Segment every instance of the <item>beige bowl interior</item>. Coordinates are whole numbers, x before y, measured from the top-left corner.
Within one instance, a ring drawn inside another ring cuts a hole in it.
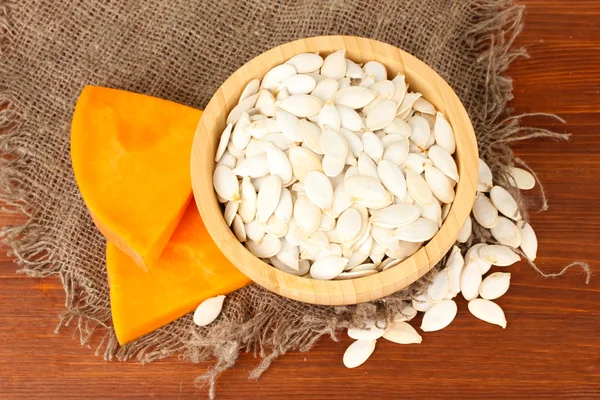
[[[413,56],[393,46],[365,38],[342,36],[327,36],[303,39],[285,44],[270,50],[249,61],[228,78],[214,95],[207,106],[196,131],[191,156],[191,174],[193,190],[198,209],[209,233],[224,255],[243,273],[258,284],[282,296],[309,303],[328,305],[352,304],[374,300],[390,294],[407,286],[428,272],[454,244],[459,232],[469,215],[474,201],[478,174],[478,153],[475,135],[467,113],[459,99],[450,87],[435,71]],[[412,91],[419,91],[443,113],[453,126],[457,145],[456,157],[460,176],[456,189],[456,197],[449,214],[439,232],[423,247],[413,255],[398,265],[378,274],[351,280],[325,281],[297,277],[280,271],[252,255],[236,238],[224,221],[221,207],[218,202],[212,184],[212,175],[215,167],[214,156],[228,113],[236,104],[246,84],[254,78],[262,78],[267,71],[297,54],[307,52],[318,52],[323,56],[340,49],[346,49],[348,58],[360,63],[376,59],[386,66],[391,77],[403,72]]]

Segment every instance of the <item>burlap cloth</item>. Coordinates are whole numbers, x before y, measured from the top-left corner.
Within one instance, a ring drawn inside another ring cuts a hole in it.
[[[519,126],[519,117],[510,117],[505,106],[512,97],[512,80],[503,74],[512,60],[526,53],[510,46],[521,28],[523,8],[507,0],[383,0],[379,1],[305,0],[243,0],[37,1],[0,1],[0,102],[1,200],[9,211],[27,214],[29,221],[23,225],[4,229],[2,235],[21,267],[20,272],[36,277],[59,276],[65,288],[66,309],[58,328],[73,322],[83,344],[101,342],[97,350],[107,359],[136,357],[144,363],[177,354],[195,363],[215,356],[217,363],[199,382],[209,382],[213,396],[215,375],[234,364],[240,350],[258,353],[264,359],[250,377],[258,377],[274,358],[290,350],[307,351],[323,334],[335,338],[336,330],[378,314],[385,317],[402,305],[409,293],[422,287],[422,282],[380,301],[349,307],[328,307],[308,305],[285,299],[253,285],[229,295],[220,320],[208,328],[194,328],[190,314],[130,344],[119,348],[111,323],[108,285],[104,264],[105,241],[91,222],[73,178],[69,152],[69,130],[74,104],[84,84],[108,86],[164,98],[202,109],[223,80],[249,59],[279,44],[303,37],[331,34],[360,35],[396,45],[426,62],[450,83],[468,110],[479,139],[480,153],[503,182],[503,170],[514,162],[507,142],[533,136],[563,136]],[[486,239],[486,232],[476,228],[477,240]]]

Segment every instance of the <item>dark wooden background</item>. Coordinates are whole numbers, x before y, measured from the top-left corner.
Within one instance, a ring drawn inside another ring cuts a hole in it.
[[[531,58],[518,60],[509,71],[515,82],[515,98],[512,104],[516,113],[540,111],[559,114],[567,120],[567,126],[545,119],[532,119],[531,124],[574,133],[570,144],[533,140],[514,145],[516,153],[538,171],[550,198],[550,211],[531,216],[540,241],[539,266],[549,272],[556,272],[575,259],[588,261],[596,275],[588,286],[579,270],[573,270],[559,279],[542,279],[523,262],[512,267],[512,287],[499,301],[509,320],[507,330],[478,321],[469,314],[464,300],[460,299],[458,317],[443,331],[424,334],[423,344],[403,346],[380,340],[372,357],[360,368],[345,370],[340,359],[350,342],[345,336],[338,344],[324,337],[310,353],[290,353],[277,360],[258,382],[247,380],[248,373],[258,362],[252,356],[243,355],[235,368],[223,374],[218,382],[217,397],[221,399],[385,399],[408,398],[421,399],[444,398],[600,398],[600,17],[600,0],[521,0],[527,7],[526,28],[517,43],[528,47]],[[33,279],[13,274],[17,267],[1,252],[0,257],[0,399],[110,399],[119,397],[169,399],[205,398],[207,393],[194,387],[193,380],[210,364],[194,365],[174,359],[150,364],[107,362],[93,355],[94,349],[81,347],[68,329],[58,336],[53,333],[64,299],[62,287],[56,279]],[[0,225],[10,225],[20,220],[17,216],[0,215]]]

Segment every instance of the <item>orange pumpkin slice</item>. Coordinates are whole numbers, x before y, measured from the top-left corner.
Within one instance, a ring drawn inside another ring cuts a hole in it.
[[[131,92],[101,87],[86,86],[79,97],[72,120],[71,141],[71,155],[75,177],[83,198],[96,225],[104,236],[145,270],[150,262],[158,258],[178,224],[192,196],[189,162],[193,136],[202,112],[189,107],[165,100]]]

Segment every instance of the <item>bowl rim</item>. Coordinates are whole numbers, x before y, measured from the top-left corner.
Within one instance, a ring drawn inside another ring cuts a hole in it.
[[[452,246],[470,213],[475,197],[478,173],[478,150],[474,130],[465,108],[449,85],[429,66],[410,54],[392,45],[371,39],[361,37],[336,35],[305,38],[283,44],[260,54],[240,67],[218,88],[206,107],[195,132],[190,161],[192,186],[196,203],[207,230],[217,246],[234,266],[256,283],[280,295],[303,302],[326,305],[354,304],[378,299],[408,286],[433,268]],[[373,275],[347,280],[335,280],[327,281],[304,278],[286,273],[264,262],[252,254],[239,242],[225,222],[212,185],[212,175],[215,167],[214,154],[220,133],[224,130],[226,117],[231,108],[226,106],[227,102],[236,101],[245,85],[254,78],[262,78],[269,69],[300,53],[317,51],[323,55],[341,49],[347,49],[349,59],[357,59],[356,52],[361,53],[359,57],[381,61],[390,71],[390,64],[395,64],[393,70],[404,73],[411,86],[435,96],[423,95],[442,111],[453,127],[457,145],[456,158],[461,178],[456,187],[456,196],[449,213],[441,228],[431,240],[414,254],[395,266]]]

